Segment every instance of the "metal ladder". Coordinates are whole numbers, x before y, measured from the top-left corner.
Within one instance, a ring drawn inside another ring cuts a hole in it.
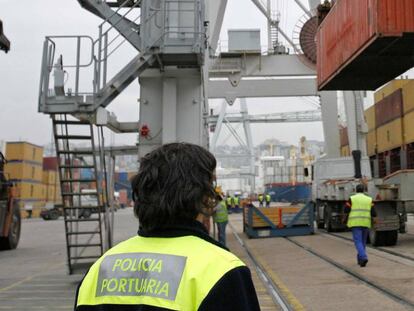
[[[93,125],[87,121],[79,121],[66,114],[52,115],[54,135],[58,160],[65,229],[68,269],[70,274],[83,273],[101,256],[108,245],[104,245],[105,212],[107,205],[107,193],[103,189],[101,181],[105,177],[99,178],[98,174],[99,170],[105,175],[105,169],[102,170],[102,158],[98,170],[97,155],[99,150],[96,150]],[[73,143],[89,143],[90,147],[80,150],[73,149]],[[82,170],[90,170],[90,177],[88,178],[82,176]],[[95,191],[83,190],[95,182]],[[88,203],[85,198],[90,198]]]

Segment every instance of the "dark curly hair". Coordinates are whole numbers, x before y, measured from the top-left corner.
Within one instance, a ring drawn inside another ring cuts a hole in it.
[[[216,165],[216,159],[210,152],[199,146],[187,143],[172,143],[164,145],[148,154],[141,159],[140,168],[137,175],[132,179],[133,198],[135,202],[134,211],[139,220],[140,230],[149,231],[178,224],[187,224],[195,220],[200,213],[205,213],[205,208],[213,208],[216,204],[216,196],[214,182],[215,178],[214,173]]]

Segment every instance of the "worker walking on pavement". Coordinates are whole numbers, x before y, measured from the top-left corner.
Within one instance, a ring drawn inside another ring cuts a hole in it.
[[[234,206],[234,211],[237,213],[241,212],[240,211],[240,199],[238,195],[235,195],[234,200],[233,198]]]
[[[141,158],[139,172],[132,182],[133,195],[135,202],[134,211],[139,221],[138,235],[120,243],[108,251],[92,265],[77,290],[75,311],[107,311],[112,310],[135,311],[165,311],[169,310],[196,311],[224,310],[256,311],[260,308],[249,268],[225,247],[210,237],[201,222],[205,214],[211,216],[217,203],[215,188],[215,174],[216,160],[212,154],[200,146],[184,143],[173,143],[162,146]]]
[[[232,198],[229,194],[228,196],[227,194],[226,203],[228,211],[228,213],[232,213],[232,205],[233,203]]]
[[[270,207],[271,198],[270,194],[267,193],[265,196],[266,207]]]
[[[218,197],[219,202],[215,209],[215,212],[213,217],[214,221],[217,225],[218,233],[218,239],[221,244],[225,246],[226,246],[226,227],[228,223],[228,212],[227,207],[225,202],[219,194]]]
[[[258,195],[259,207],[263,207],[264,198],[263,194],[259,193],[261,194]]]
[[[372,218],[376,217],[376,212],[373,206],[372,198],[364,194],[364,185],[360,184],[356,186],[356,194],[350,197],[350,199],[345,209],[345,213],[348,214],[347,226],[351,228],[354,242],[357,252],[357,262],[361,267],[365,267],[368,263],[368,259],[366,251],[366,245],[369,232],[372,222]]]

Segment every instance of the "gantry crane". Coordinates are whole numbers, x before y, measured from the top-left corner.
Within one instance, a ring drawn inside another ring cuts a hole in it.
[[[119,133],[140,133],[138,153],[141,157],[161,144],[177,141],[184,141],[207,146],[208,131],[203,116],[207,115],[205,60],[206,56],[208,25],[204,0],[122,0],[112,1],[78,0],[82,7],[103,20],[98,29],[98,37],[82,36],[47,36],[44,43],[39,100],[39,111],[52,116],[57,155],[60,159],[59,168],[64,210],[69,274],[85,271],[111,244],[111,225],[108,213],[111,195],[108,185],[104,141],[103,126]],[[140,107],[139,122],[119,122],[114,114],[105,110],[126,87],[138,79],[140,87]],[[87,219],[78,218],[79,211],[88,207],[82,205],[82,195],[91,195],[91,191],[82,191],[82,186],[93,182],[96,186],[96,206],[89,207],[97,211],[96,215]],[[113,69],[113,65],[126,58],[117,52],[127,44],[133,54],[132,59],[125,62],[122,68]],[[85,179],[79,177],[79,170],[91,169],[93,178]],[[89,148],[83,150],[74,148],[76,142],[89,143]],[[68,46],[76,47],[74,53],[70,54],[63,47]],[[81,135],[79,128],[85,128]],[[66,46],[61,41],[69,42]]]

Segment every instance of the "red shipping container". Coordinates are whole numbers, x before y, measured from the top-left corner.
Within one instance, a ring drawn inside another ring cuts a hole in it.
[[[414,66],[414,19],[414,0],[338,0],[320,26],[317,33],[317,58],[318,86],[319,90],[374,90],[392,79],[408,70]]]
[[[58,169],[58,158],[56,157],[44,157],[43,160],[43,168],[44,170],[48,170],[57,171]]]
[[[376,126],[379,127],[385,124],[394,120],[402,117],[403,113],[403,102],[402,91],[403,90],[399,89],[394,92],[388,96],[376,103],[375,110]]]

